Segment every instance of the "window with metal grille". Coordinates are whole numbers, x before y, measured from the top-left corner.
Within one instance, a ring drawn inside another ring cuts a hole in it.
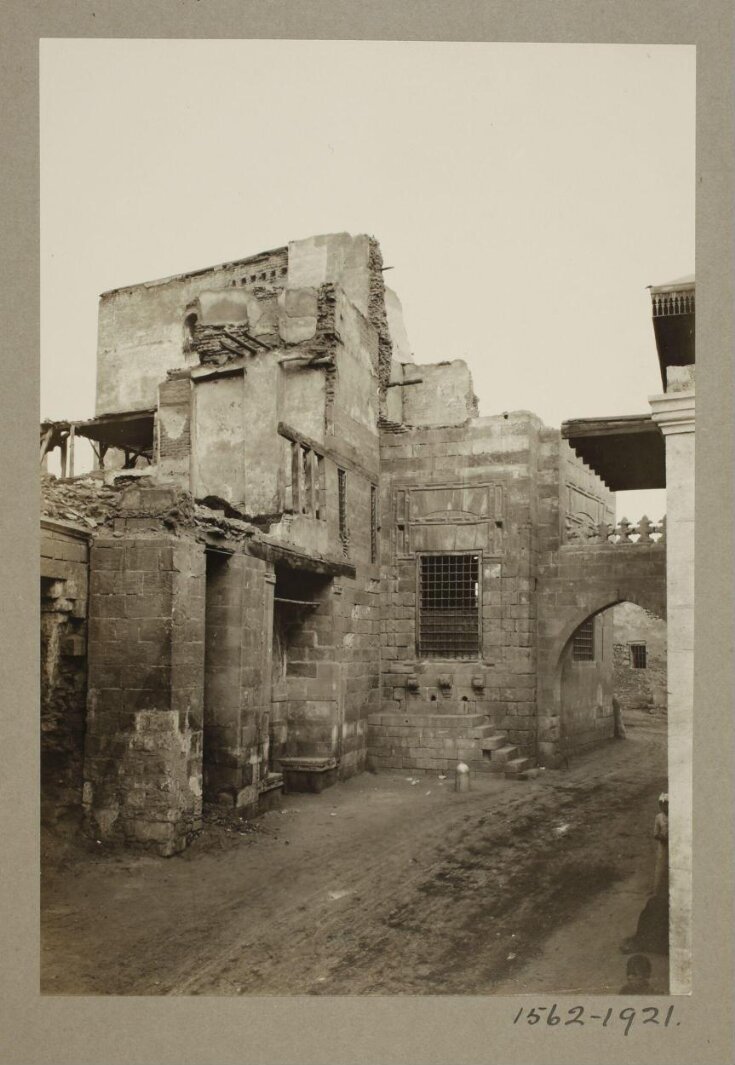
[[[345,556],[348,554],[349,546],[349,533],[347,525],[347,507],[346,503],[347,489],[347,481],[346,472],[342,469],[338,468],[337,472],[338,476],[338,507],[339,535]]]
[[[630,644],[631,660],[631,664],[633,668],[644,669],[647,667],[647,662],[646,643]]]
[[[378,490],[375,485],[371,485],[370,492],[371,515],[370,519],[371,523],[370,527],[371,533],[371,562],[376,564],[378,557]]]
[[[573,635],[572,655],[573,661],[589,661],[594,660],[595,656],[594,623],[594,619],[590,618],[581,624]]]
[[[475,658],[480,654],[480,621],[479,556],[471,554],[437,555],[423,555],[419,557],[418,655],[425,657]]]

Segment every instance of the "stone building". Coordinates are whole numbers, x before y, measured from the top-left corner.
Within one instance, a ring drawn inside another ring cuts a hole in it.
[[[613,608],[614,689],[623,711],[630,709],[641,709],[652,713],[665,711],[667,703],[666,645],[666,625],[663,620],[631,603],[621,603]]]
[[[614,477],[585,455],[581,436],[569,442],[527,410],[480,416],[468,369],[462,361],[414,363],[396,295],[385,288],[380,248],[373,238],[340,234],[311,238],[237,262],[107,292],[100,300],[96,417],[84,422],[42,424],[42,455],[59,446],[64,464],[62,480],[45,480],[44,631],[46,635],[43,729],[49,803],[79,808],[95,837],[147,845],[164,855],[179,851],[200,827],[203,800],[257,811],[286,788],[314,790],[367,768],[446,773],[462,758],[476,770],[522,777],[537,761],[547,766],[612,736],[613,632],[608,606],[626,600],[664,616],[666,551],[661,527],[614,525]],[[73,478],[73,444],[80,436],[92,441],[100,467],[89,476]],[[660,435],[649,417],[647,443]]]

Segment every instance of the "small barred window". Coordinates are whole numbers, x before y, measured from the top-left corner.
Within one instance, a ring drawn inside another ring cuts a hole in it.
[[[644,643],[630,644],[631,660],[631,664],[633,668],[640,669],[645,669],[647,666],[647,659],[646,644]]]
[[[573,636],[572,657],[574,661],[592,661],[595,657],[594,618],[589,618],[579,626]]]

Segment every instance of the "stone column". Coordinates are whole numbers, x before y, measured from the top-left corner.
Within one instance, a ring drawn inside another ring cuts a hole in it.
[[[204,666],[204,551],[201,543],[172,536],[123,536],[99,537],[91,548],[90,563],[89,677],[83,799],[88,829],[97,839],[144,844],[166,857],[184,848],[191,833],[201,828],[202,726]]]
[[[670,990],[673,995],[691,993],[692,847],[692,744],[693,722],[694,632],[694,500],[695,400],[694,388],[681,390],[650,398],[654,419],[665,436],[667,505],[666,527],[667,578],[668,757],[670,901]]]

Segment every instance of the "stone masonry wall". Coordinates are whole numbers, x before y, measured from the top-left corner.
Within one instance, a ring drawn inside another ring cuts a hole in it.
[[[117,536],[99,536],[91,550],[89,645],[89,681],[84,799],[88,830],[98,838],[148,845],[165,856],[184,848],[190,834],[201,826],[201,779],[204,658],[204,552],[201,544],[171,536]]]
[[[666,622],[629,602],[613,607],[615,691],[622,708],[637,708],[665,710],[667,703],[666,644]],[[636,668],[633,664],[631,643],[644,643],[646,650],[646,668]]]
[[[532,754],[535,746],[535,627],[533,513],[535,491],[536,443],[542,423],[525,411],[475,420],[462,427],[385,431],[382,436],[381,526],[383,613],[381,625],[382,710],[405,714],[428,712],[483,714],[508,733],[508,740]],[[481,596],[482,641],[480,654],[472,660],[418,658],[416,648],[417,618],[417,558],[422,551],[451,553],[465,549],[482,553]],[[432,509],[462,510],[457,519],[439,520]],[[418,753],[402,766],[417,767]],[[412,691],[407,679],[417,677],[417,690]]]
[[[219,555],[208,552],[206,572],[206,608],[203,760],[204,796],[207,801],[228,801],[239,807],[256,807],[261,784],[268,776],[268,761],[270,698],[270,647],[272,636],[272,565],[246,554]]]

